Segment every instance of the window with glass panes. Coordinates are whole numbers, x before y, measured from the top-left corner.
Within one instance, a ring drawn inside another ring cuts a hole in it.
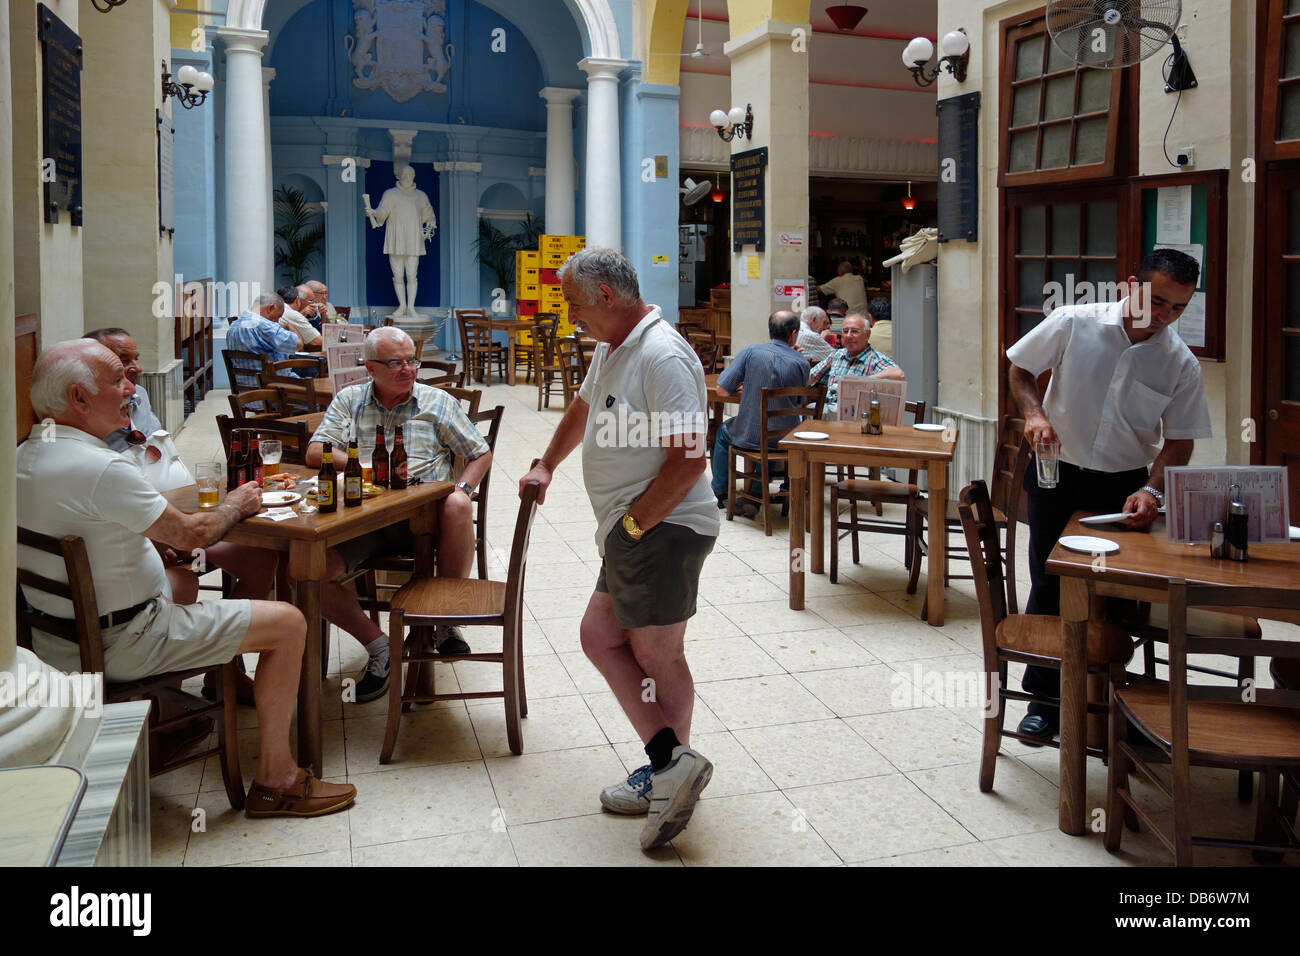
[[[1264,160],[1300,158],[1300,0],[1268,0],[1267,33],[1264,43],[1263,69],[1265,77],[1276,77],[1276,83],[1265,82],[1261,118],[1261,150]]]

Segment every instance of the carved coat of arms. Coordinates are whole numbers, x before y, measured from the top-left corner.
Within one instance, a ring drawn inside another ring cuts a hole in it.
[[[444,78],[449,70],[454,49],[446,40],[446,0],[353,0],[354,33],[344,39],[354,71],[353,86],[363,89],[381,88],[396,102],[404,102],[422,92],[446,93]]]

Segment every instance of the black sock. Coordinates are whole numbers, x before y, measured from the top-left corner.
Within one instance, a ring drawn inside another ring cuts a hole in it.
[[[665,727],[656,733],[652,739],[645,745],[645,750],[651,762],[652,770],[656,772],[660,771],[670,762],[673,750],[681,744],[671,727]]]

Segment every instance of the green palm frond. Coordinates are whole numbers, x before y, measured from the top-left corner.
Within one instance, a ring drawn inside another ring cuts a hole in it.
[[[515,232],[507,233],[481,218],[479,222],[478,236],[472,244],[478,262],[489,269],[496,278],[498,286],[510,294],[513,290],[515,271],[515,257],[517,252],[537,248],[540,236],[544,231],[543,219],[534,219],[529,213],[523,220],[517,223]]]
[[[277,268],[284,267],[289,273],[292,284],[300,284],[308,279],[311,266],[321,258],[326,231],[319,215],[302,191],[290,186],[279,186],[274,192],[274,209],[277,223],[274,234],[276,242],[275,261]]]

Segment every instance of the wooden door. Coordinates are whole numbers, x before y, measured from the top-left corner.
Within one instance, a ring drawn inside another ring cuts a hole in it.
[[[1268,171],[1267,191],[1265,255],[1266,298],[1263,363],[1264,420],[1262,424],[1264,461],[1270,465],[1283,465],[1289,468],[1291,519],[1293,524],[1298,522],[1300,507],[1300,164],[1289,163]]]

